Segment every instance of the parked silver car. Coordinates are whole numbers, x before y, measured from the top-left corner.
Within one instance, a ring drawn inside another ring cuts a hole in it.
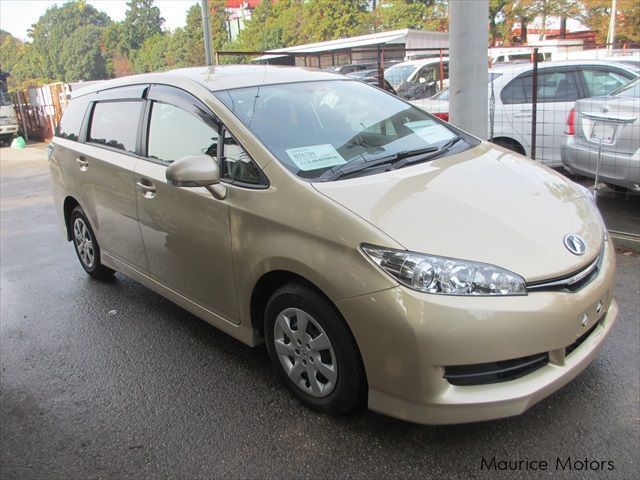
[[[640,79],[636,79],[607,96],[588,98],[577,101],[574,109],[570,111],[567,120],[566,139],[561,151],[561,157],[564,165],[570,172],[594,178],[601,147],[601,154],[598,177],[602,182],[634,191],[640,192]]]

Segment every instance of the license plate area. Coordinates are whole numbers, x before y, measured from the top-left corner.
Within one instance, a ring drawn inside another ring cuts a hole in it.
[[[589,138],[592,142],[599,143],[600,141],[604,144],[610,145],[614,143],[617,126],[611,124],[599,122],[593,122],[590,133]]]

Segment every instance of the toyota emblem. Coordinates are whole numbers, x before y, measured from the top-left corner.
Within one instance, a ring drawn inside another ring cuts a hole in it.
[[[567,249],[572,253],[576,255],[583,255],[586,250],[586,243],[580,236],[573,234],[568,234],[564,239],[564,243]]]

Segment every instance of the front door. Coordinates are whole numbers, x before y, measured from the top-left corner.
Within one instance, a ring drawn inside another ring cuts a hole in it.
[[[147,117],[148,132],[145,157],[136,164],[135,176],[138,217],[148,261],[151,277],[167,287],[234,323],[238,323],[238,313],[232,260],[229,221],[229,206],[227,200],[217,200],[203,187],[176,187],[166,183],[166,169],[170,163],[185,156],[205,153],[213,157],[216,155],[220,128],[216,120],[209,115],[202,104],[182,91],[164,86],[151,86]]]

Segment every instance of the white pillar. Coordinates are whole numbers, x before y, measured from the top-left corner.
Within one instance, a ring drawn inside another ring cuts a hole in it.
[[[488,125],[488,23],[489,5],[488,0],[449,0],[449,115],[451,123],[468,132],[483,139],[487,139]]]

